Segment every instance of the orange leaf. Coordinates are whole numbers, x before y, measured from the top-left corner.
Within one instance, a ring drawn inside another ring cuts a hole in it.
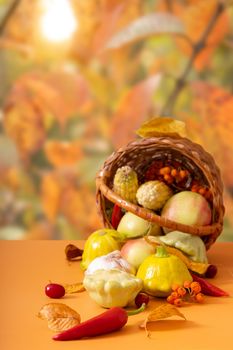
[[[157,74],[146,79],[135,86],[125,95],[119,106],[117,111],[112,119],[111,134],[112,140],[115,147],[117,148],[127,143],[135,138],[135,132],[146,118],[153,105],[152,97],[155,90],[158,86],[160,82],[160,75]]]
[[[45,131],[44,126],[42,122],[41,116],[31,103],[29,99],[26,98],[22,99],[21,98],[15,103],[9,103],[5,109],[4,114],[4,126],[7,134],[13,139],[16,144],[18,148],[22,158],[24,158],[28,155],[33,154],[40,149],[45,139]]]
[[[45,153],[47,157],[47,158],[52,165],[56,167],[63,167],[75,165],[82,156],[83,155],[80,146],[79,142],[68,142],[62,141],[64,142],[56,141],[47,141],[45,144]]]
[[[42,177],[41,192],[41,199],[43,208],[46,215],[51,222],[54,222],[60,206],[61,190],[59,179],[57,179],[56,175],[52,173],[48,173]]]
[[[22,44],[28,43],[31,44],[33,40],[35,24],[37,20],[38,15],[37,11],[37,6],[36,2],[29,0],[23,0],[15,7],[13,12],[11,16],[9,17],[9,21],[7,21],[7,25],[4,29],[4,37],[14,42]],[[6,4],[8,7],[13,5],[8,2]]]
[[[74,41],[79,43],[75,46],[74,54],[83,61],[88,61],[101,50],[106,41],[113,32],[126,24],[133,19],[139,16],[141,9],[141,0],[127,0],[127,5],[125,0],[116,0],[100,1],[91,0],[87,1],[74,1],[73,4],[78,17],[79,27]]]
[[[76,184],[68,183],[63,188],[61,199],[61,205],[60,210],[66,218],[79,232],[85,236],[89,234],[93,231],[100,225],[100,221],[97,214],[95,202],[95,197],[92,190],[88,187],[83,184],[79,188]],[[69,203],[69,205],[66,204]]]
[[[180,15],[183,20],[186,29],[186,33],[189,38],[195,43],[199,41],[207,26],[207,23],[209,23],[216,9],[218,2],[217,0],[200,0],[196,1],[191,1],[189,5],[185,4],[181,7],[177,8],[177,14]],[[214,27],[208,36],[207,40],[206,45],[202,50],[195,60],[194,65],[197,70],[201,70],[207,65],[215,47],[218,45],[228,32],[230,28],[229,22],[229,16],[225,10],[219,17]],[[178,44],[185,53],[190,56],[192,51],[191,45],[183,40],[177,39]]]
[[[217,162],[220,166],[225,184],[229,186],[233,186],[233,180],[232,176],[233,168],[233,145],[232,141],[233,129],[233,95],[222,88],[202,82],[196,82],[192,84],[193,93],[194,92],[193,107],[200,117],[199,124],[199,137],[201,137],[202,143],[214,156]]]
[[[45,123],[46,114],[50,114],[59,122],[62,127],[66,124],[67,120],[84,108],[90,100],[89,90],[85,81],[81,75],[77,74],[60,71],[51,73],[35,72],[26,74],[20,77],[15,83],[5,104],[12,106],[16,110],[18,110],[18,103],[23,99],[27,101],[31,108],[35,109],[34,113],[39,116],[41,123]]]

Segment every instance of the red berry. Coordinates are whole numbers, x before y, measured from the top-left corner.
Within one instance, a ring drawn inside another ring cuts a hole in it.
[[[174,305],[178,307],[182,306],[183,304],[183,302],[181,298],[176,299],[174,301]]]
[[[170,294],[173,299],[174,297],[174,299],[179,297],[178,293],[177,292],[173,292]]]
[[[215,277],[215,276],[217,273],[217,267],[214,265],[209,265],[205,274],[206,279],[207,278],[211,278]]]
[[[138,308],[141,307],[142,304],[146,304],[147,305],[149,301],[149,296],[147,294],[143,293],[139,293],[136,297],[135,300],[135,304]]]
[[[199,283],[195,281],[191,283],[190,287],[193,293],[196,294],[200,293],[201,291],[201,287]]]
[[[65,294],[65,288],[61,285],[53,283],[49,283],[51,284],[46,285],[45,289],[45,293],[48,297],[56,299],[62,298]]]
[[[186,289],[182,287],[181,287],[177,289],[177,292],[180,297],[181,297],[185,296],[186,292]]]
[[[189,281],[185,281],[183,285],[185,289],[186,287],[187,289],[190,288],[191,282]]]
[[[174,304],[174,300],[177,300],[175,299],[170,295],[167,297],[167,302],[171,304]]]
[[[204,295],[201,293],[199,293],[195,295],[195,300],[200,303],[204,301]]]

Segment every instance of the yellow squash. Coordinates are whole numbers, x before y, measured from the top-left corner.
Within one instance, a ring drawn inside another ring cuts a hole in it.
[[[110,229],[103,228],[103,229],[98,230],[93,233],[90,235],[85,243],[84,250],[82,257],[81,267],[86,270],[88,266],[91,262],[93,260],[97,257],[105,255],[115,250],[120,250],[120,244],[118,240],[117,241],[117,236],[119,237],[120,236],[118,232],[114,230]]]
[[[173,284],[176,284],[182,286],[185,281],[192,281],[192,278],[186,266],[181,259],[174,255],[168,254],[164,246],[158,246],[156,254],[151,255],[145,259],[139,268],[136,277],[143,279],[143,290],[149,294],[154,296],[163,297],[168,296],[171,292],[171,288]]]

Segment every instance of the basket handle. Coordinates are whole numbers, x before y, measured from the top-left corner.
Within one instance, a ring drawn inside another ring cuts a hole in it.
[[[222,227],[221,223],[218,222],[211,225],[199,226],[191,225],[187,225],[175,222],[168,219],[164,218],[148,209],[140,207],[128,201],[123,199],[109,188],[103,181],[99,176],[97,179],[97,188],[107,199],[123,208],[128,211],[150,222],[153,222],[159,224],[159,226],[164,227],[175,230],[200,236],[205,236],[210,235],[217,232],[221,232]]]

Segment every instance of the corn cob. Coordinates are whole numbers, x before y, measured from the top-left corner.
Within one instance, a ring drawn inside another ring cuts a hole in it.
[[[114,176],[113,187],[114,192],[124,199],[131,202],[136,203],[136,194],[138,187],[138,180],[136,172],[129,166],[124,166],[120,168],[119,168]]]
[[[156,181],[149,181],[141,185],[138,190],[136,196],[138,203],[144,207],[150,209],[157,210],[162,208],[165,203],[172,195],[172,190],[164,183],[160,181],[154,180]]]

